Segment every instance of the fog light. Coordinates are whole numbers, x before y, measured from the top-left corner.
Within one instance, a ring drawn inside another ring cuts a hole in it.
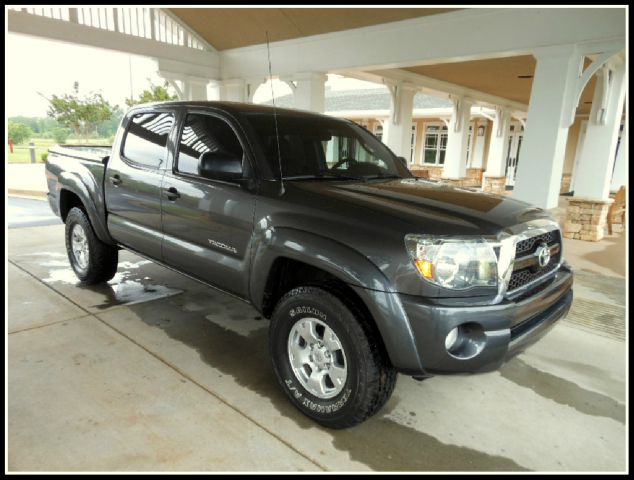
[[[451,330],[446,337],[445,342],[445,346],[448,351],[452,349],[455,345],[458,339],[458,327],[456,327]]]

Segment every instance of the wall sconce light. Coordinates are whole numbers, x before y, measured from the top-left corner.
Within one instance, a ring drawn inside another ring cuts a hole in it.
[[[485,130],[485,129],[484,125],[480,125],[478,128],[478,130],[477,134],[479,137],[484,136]]]

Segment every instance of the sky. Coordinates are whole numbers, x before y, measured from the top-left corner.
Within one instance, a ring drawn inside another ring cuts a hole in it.
[[[125,99],[131,95],[135,97],[148,87],[150,78],[155,84],[162,84],[163,80],[158,76],[156,63],[153,59],[108,50],[82,46],[10,33],[7,35],[5,76],[6,110],[8,117],[19,115],[45,117],[49,103],[38,92],[47,97],[56,94],[71,93],[74,81],[79,81],[80,95],[93,91],[102,93],[105,99],[125,109]],[[377,88],[376,84],[341,77],[337,75],[329,75],[326,85],[333,89]],[[254,95],[254,102],[263,102],[271,98],[270,84],[261,85]],[[273,81],[275,95],[279,96],[291,93],[290,87],[283,82]]]

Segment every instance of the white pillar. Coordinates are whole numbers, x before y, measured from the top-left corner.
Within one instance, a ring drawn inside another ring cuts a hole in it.
[[[470,168],[481,169],[483,168],[484,152],[486,138],[487,132],[486,133],[487,123],[485,119],[480,118],[474,127],[472,138],[474,144],[472,147],[472,153],[470,157]],[[482,131],[482,136],[478,136],[481,129]]]
[[[327,79],[326,75],[322,73],[300,73],[293,75],[292,79],[284,79],[292,86],[293,92],[294,109],[306,110],[318,113],[324,113],[325,109],[325,83]]]
[[[574,46],[545,47],[533,53],[537,60],[532,87],[524,138],[522,149],[522,157],[517,167],[517,174],[513,197],[546,209],[557,207],[566,146],[571,109],[577,108],[572,99],[576,94],[576,86],[583,64],[583,57]]]
[[[626,121],[622,132],[619,146],[616,157],[613,175],[610,188],[612,191],[616,191],[622,186],[627,186],[627,173],[628,145],[627,122]]]
[[[245,102],[247,98],[246,97],[246,85],[244,79],[231,79],[222,81],[218,83],[219,92],[219,99],[222,101]]]
[[[391,96],[390,113],[383,126],[383,131],[382,142],[390,148],[397,156],[401,156],[405,158],[409,164],[410,160],[412,125],[413,101],[416,91],[416,87],[407,84],[400,83],[388,86]]]
[[[485,176],[494,177],[501,177],[505,175],[506,161],[508,150],[508,138],[510,131],[511,115],[509,111],[501,107],[496,107],[496,112],[491,134]]]
[[[207,87],[209,80],[203,78],[190,76],[186,78],[185,82],[188,86],[188,100],[201,101],[206,101],[208,98],[207,91]]]
[[[447,146],[442,178],[447,179],[463,179],[466,175],[467,145],[472,101],[464,97],[452,97],[453,105],[453,110],[451,119],[448,128]]]
[[[614,164],[619,131],[622,115],[626,84],[625,79],[625,66],[623,61],[609,62],[598,72],[592,107],[584,140],[584,144],[578,161],[575,182],[574,196],[585,198],[603,200],[609,198],[609,191]]]

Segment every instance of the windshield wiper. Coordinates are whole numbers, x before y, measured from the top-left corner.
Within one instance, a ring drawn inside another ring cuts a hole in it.
[[[367,180],[376,179],[400,179],[405,178],[395,174],[388,174],[386,175],[377,175],[363,177]]]
[[[346,175],[342,175],[330,173],[320,173],[322,174],[301,175],[284,177],[284,180],[308,180],[315,179],[324,180],[331,179],[354,180],[364,180],[363,178]]]

